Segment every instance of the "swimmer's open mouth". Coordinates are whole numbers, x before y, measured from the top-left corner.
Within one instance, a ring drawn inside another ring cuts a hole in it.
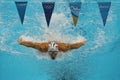
[[[58,52],[56,51],[51,51],[49,53],[52,60],[53,58],[53,61],[56,57]]]

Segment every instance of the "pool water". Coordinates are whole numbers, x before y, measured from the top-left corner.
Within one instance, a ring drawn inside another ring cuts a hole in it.
[[[27,6],[24,21],[22,25],[14,2],[15,0],[4,0],[0,0],[0,80],[120,80],[120,35],[119,37],[120,31],[119,22],[120,16],[120,1],[118,0],[81,0],[82,3],[79,15],[79,18],[76,27],[75,27],[73,22],[69,5],[68,6],[69,2],[73,1],[75,2],[80,0],[52,0],[56,3],[55,4],[54,10],[52,15],[49,27],[48,27],[45,19],[44,12],[41,2],[42,2],[46,1],[51,2],[51,0],[36,0],[36,1],[31,0],[27,0],[28,2]],[[26,40],[28,40],[37,42],[44,41],[53,40],[71,43],[79,40],[79,38],[83,38],[84,37],[87,41],[87,43],[79,49],[71,50],[65,53],[61,53],[61,55],[57,56],[56,60],[51,60],[49,56],[34,49],[25,47],[26,46],[19,45],[17,41],[20,36]],[[104,27],[100,13],[97,2],[111,2],[111,5],[106,23]],[[17,1],[25,1],[23,0],[16,0]]]

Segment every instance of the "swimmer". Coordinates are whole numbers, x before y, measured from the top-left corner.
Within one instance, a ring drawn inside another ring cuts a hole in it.
[[[79,42],[73,43],[72,44],[59,42],[53,41],[44,42],[40,43],[37,42],[25,41],[21,38],[19,38],[18,41],[18,43],[25,46],[30,47],[37,49],[42,52],[49,53],[49,54],[51,57],[51,59],[55,59],[58,53],[61,52],[65,52],[72,49],[76,49],[80,47],[86,43],[86,40],[85,39]]]

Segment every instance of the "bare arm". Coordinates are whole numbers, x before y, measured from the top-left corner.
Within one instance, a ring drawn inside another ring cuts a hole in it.
[[[35,47],[35,43],[28,41],[23,41],[22,38],[19,38],[18,41],[19,44],[29,47]]]
[[[40,43],[27,41],[23,41],[22,38],[19,38],[18,41],[18,43],[25,46],[34,48],[39,50],[43,52],[47,52],[48,48],[48,43]]]
[[[81,41],[76,43],[70,44],[60,43],[56,43],[58,44],[58,48],[60,52],[61,51],[65,52],[69,50],[70,49],[76,49],[80,47],[86,43],[86,40]]]
[[[70,48],[71,47],[67,44],[63,43],[58,43],[57,42],[59,51],[65,52],[69,50]]]
[[[86,43],[86,40],[83,40],[83,41],[71,44],[69,44],[71,50],[72,49],[76,49],[82,46]]]

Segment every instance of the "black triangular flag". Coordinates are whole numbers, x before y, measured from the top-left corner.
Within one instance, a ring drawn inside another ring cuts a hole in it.
[[[45,17],[47,22],[47,26],[49,26],[50,21],[52,14],[52,13],[54,9],[55,2],[42,2],[43,10],[44,8]]]
[[[104,26],[105,26],[108,14],[111,4],[111,2],[98,2],[98,4],[100,11],[103,22]]]
[[[27,2],[15,2],[18,12],[22,25],[23,23],[26,10]]]

